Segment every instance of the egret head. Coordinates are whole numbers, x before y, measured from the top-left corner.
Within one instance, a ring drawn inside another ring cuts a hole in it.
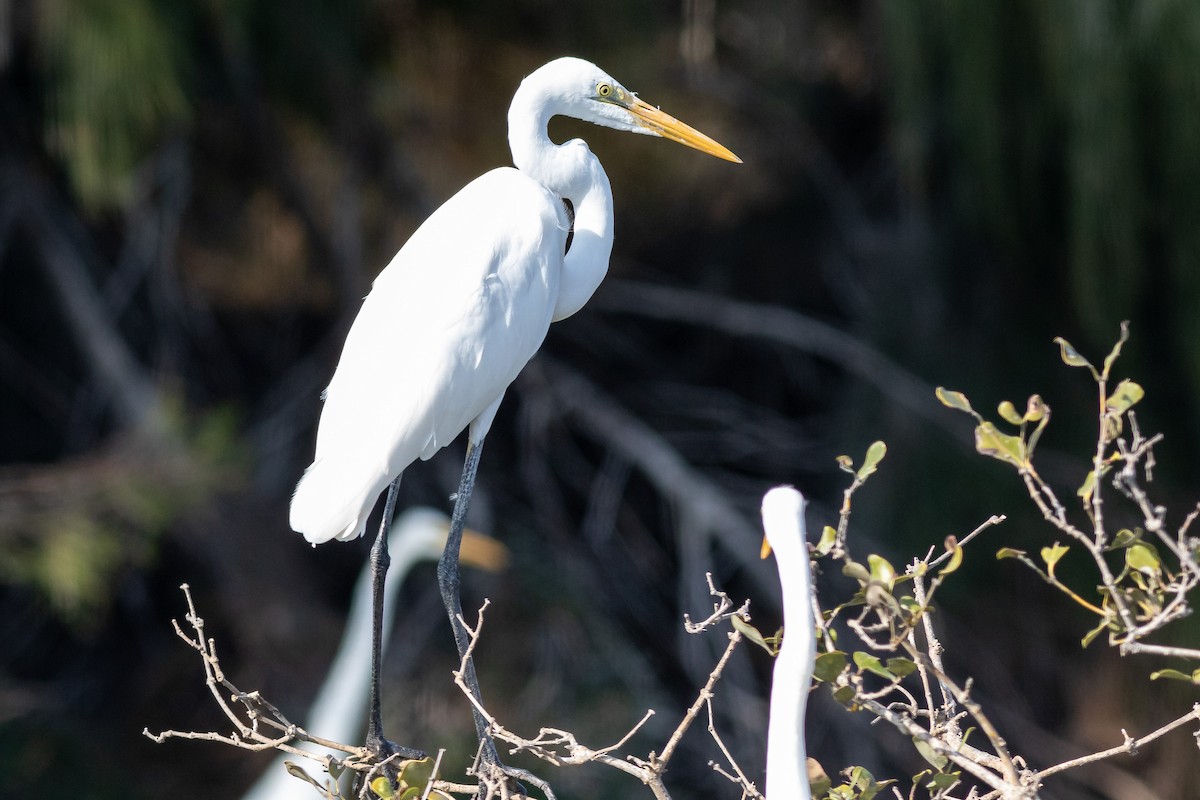
[[[522,84],[522,90],[531,89],[551,113],[573,117],[614,129],[666,138],[728,161],[741,163],[741,159],[711,138],[638,98],[635,94],[591,62],[573,57],[562,57],[546,64],[528,76]]]

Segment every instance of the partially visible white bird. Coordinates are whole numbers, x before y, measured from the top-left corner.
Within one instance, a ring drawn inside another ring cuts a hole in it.
[[[796,489],[783,485],[767,492],[762,501],[762,517],[765,534],[762,552],[764,558],[774,550],[782,586],[784,636],[774,667],[770,706],[765,791],[766,800],[810,800],[804,730],[806,703],[813,675],[815,655],[815,633],[811,595],[811,574],[804,517],[805,499]]]
[[[571,316],[586,303],[606,275],[613,242],[613,200],[609,181],[599,161],[580,138],[557,144],[549,139],[547,125],[553,116],[564,115],[619,130],[666,138],[730,161],[741,162],[729,149],[642,100],[592,63],[567,56],[548,63],[523,79],[507,114],[514,168],[494,169],[471,182],[434,212],[417,230],[378,277],[349,332],[334,376],[326,389],[314,459],[297,486],[290,509],[290,525],[312,543],[359,537],[381,490],[391,484],[372,560],[379,583],[387,569],[386,531],[401,474],[415,459],[428,459],[469,426],[467,452],[449,538],[438,569],[440,588],[470,686],[477,691],[458,594],[458,533],[465,519],[482,445],[508,386],[539,349],[551,323]],[[401,750],[383,738],[376,694],[369,723],[368,744],[382,757]],[[484,763],[499,764],[482,715],[474,712]]]
[[[365,567],[360,574],[355,587],[342,640],[324,681],[310,708],[304,729],[313,735],[333,741],[349,744],[361,741],[369,691],[372,626],[372,581],[369,567]],[[436,561],[441,554],[449,529],[449,518],[441,512],[430,508],[415,507],[402,513],[392,526],[389,537],[394,573],[386,588],[383,607],[383,639],[386,646],[395,612],[397,594],[410,570],[421,561]],[[307,796],[303,783],[286,772],[284,761],[294,761],[312,774],[319,769],[317,763],[289,753],[275,759],[241,800],[290,800]],[[469,530],[464,532],[462,558],[464,563],[492,571],[501,570],[507,559],[506,548],[495,540]],[[310,744],[307,748],[322,757],[327,753],[345,755]]]

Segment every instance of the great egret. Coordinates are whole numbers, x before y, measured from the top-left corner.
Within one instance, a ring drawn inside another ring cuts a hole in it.
[[[348,335],[339,363],[325,394],[314,458],[298,485],[291,504],[290,525],[313,543],[360,536],[381,489],[391,486],[371,559],[380,583],[387,568],[386,528],[403,470],[417,458],[427,459],[469,426],[466,459],[452,517],[451,532],[439,566],[439,583],[460,653],[464,655],[468,640],[460,621],[457,568],[459,538],[484,439],[509,384],[540,347],[551,322],[571,316],[587,302],[606,274],[613,238],[612,193],[601,164],[581,139],[556,144],[548,138],[547,123],[559,114],[620,130],[667,138],[732,162],[741,160],[717,142],[645,102],[591,62],[569,57],[552,61],[526,77],[515,94],[508,114],[509,142],[516,168],[497,168],[472,181],[433,213],[418,229],[377,278]],[[382,738],[375,697],[367,742],[382,755],[396,749]],[[499,763],[481,715],[474,715],[487,763]],[[473,666],[468,660],[466,679],[475,687]],[[378,674],[378,641],[373,671]]]
[[[310,708],[304,727],[311,734],[336,742],[351,743],[360,735],[368,697],[369,665],[365,663],[373,626],[371,570],[364,568],[356,583],[342,640],[324,681]],[[389,535],[389,549],[394,559],[392,580],[386,588],[383,607],[383,644],[386,648],[399,589],[410,570],[421,561],[438,559],[444,547],[450,521],[442,512],[427,508],[412,508],[397,517]],[[292,800],[301,794],[301,784],[285,770],[284,762],[290,760],[305,764],[304,759],[285,753],[276,759],[241,800]],[[501,568],[507,557],[503,545],[488,537],[466,530],[462,544],[462,563],[493,571]],[[311,745],[310,750],[320,755],[335,752]]]
[[[804,728],[806,703],[814,669],[815,639],[812,613],[811,578],[804,514],[805,499],[796,489],[782,485],[767,492],[762,501],[762,517],[765,535],[762,553],[763,557],[774,551],[779,572],[783,595],[784,638],[775,662],[770,703],[765,791],[766,800],[809,800],[811,794],[808,780]]]

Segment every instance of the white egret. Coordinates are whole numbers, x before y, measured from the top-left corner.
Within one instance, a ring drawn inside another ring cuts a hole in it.
[[[766,800],[809,800],[811,794],[808,779],[804,730],[806,703],[814,671],[815,639],[811,593],[811,576],[804,515],[805,500],[799,492],[790,486],[781,486],[768,491],[762,501],[762,517],[765,534],[762,552],[764,558],[774,550],[783,592],[784,637],[774,665],[770,706],[765,791]]]
[[[453,513],[451,533],[439,565],[439,583],[460,653],[466,653],[466,633],[458,619],[458,538],[472,489],[482,445],[506,389],[540,346],[551,322],[571,316],[587,302],[606,274],[613,238],[612,193],[601,164],[581,139],[556,144],[548,138],[547,125],[552,116],[564,115],[625,131],[663,137],[730,161],[741,161],[725,147],[645,102],[595,65],[577,58],[559,58],[531,73],[521,84],[508,111],[509,140],[515,167],[495,169],[471,182],[439,208],[418,229],[377,278],[348,335],[339,363],[325,394],[314,459],[299,482],[291,506],[290,525],[313,543],[360,536],[380,491],[391,484],[372,558],[380,583],[387,568],[386,528],[402,471],[417,458],[427,459],[469,426],[466,459]],[[382,736],[375,697],[367,743],[381,754],[396,751]],[[481,715],[475,714],[486,763],[498,764]],[[475,687],[473,667],[468,660],[466,678]],[[573,227],[564,202],[574,209]]]
[[[325,679],[309,710],[304,729],[312,735],[342,743],[353,743],[361,733],[368,700],[369,652],[373,621],[371,570],[365,567],[356,582],[342,639]],[[449,519],[442,512],[427,508],[411,508],[397,517],[389,535],[389,550],[394,559],[392,579],[385,590],[383,609],[383,644],[386,648],[400,586],[412,568],[422,561],[438,559],[444,547],[449,529]],[[283,754],[274,760],[241,800],[291,800],[303,794],[302,784],[286,772],[284,762],[289,760],[302,764],[310,763],[295,755]],[[468,530],[463,533],[462,563],[493,571],[502,568],[508,555],[500,542]],[[320,755],[336,752],[312,745],[307,748]]]

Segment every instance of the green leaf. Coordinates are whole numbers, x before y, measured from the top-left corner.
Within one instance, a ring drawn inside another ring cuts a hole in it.
[[[1069,550],[1069,546],[1060,544],[1056,542],[1053,546],[1041,548],[1041,556],[1047,567],[1048,573],[1053,577],[1055,567],[1057,563]]]
[[[863,464],[858,471],[856,477],[860,480],[864,480],[876,471],[877,466],[886,454],[886,444],[882,441],[875,441],[869,447],[865,456]]]
[[[1055,337],[1054,342],[1060,345],[1060,354],[1065,364],[1074,367],[1086,367],[1095,373],[1094,369],[1088,360],[1078,353],[1073,346],[1062,337]]]
[[[870,566],[870,575],[871,579],[876,580],[887,586],[889,591],[894,585],[896,575],[895,570],[888,560],[875,554],[868,555],[868,562]]]
[[[859,792],[859,800],[871,800],[878,792],[881,787],[876,781],[871,773],[864,767],[854,766],[847,772],[848,782],[851,787]]]
[[[395,793],[394,788],[390,780],[386,777],[380,776],[370,782],[370,789],[382,800],[393,800]]]
[[[997,410],[999,415],[1006,421],[1013,425],[1020,425],[1023,421],[1022,415],[1018,413],[1013,403],[1007,400],[1000,402]]]
[[[1095,470],[1090,470],[1087,474],[1085,480],[1076,493],[1086,504],[1090,504],[1093,493],[1095,489],[1096,479],[1096,475]]]
[[[947,407],[965,412],[977,417],[966,396],[962,393],[957,391],[949,390],[939,386],[935,390],[935,394],[938,400]]]
[[[1116,414],[1123,414],[1144,397],[1144,389],[1138,384],[1130,380],[1126,379],[1120,382],[1106,401],[1107,410]]]
[[[949,546],[947,551],[951,552],[951,556],[946,565],[937,573],[942,576],[948,575],[954,572],[961,566],[964,556],[964,548],[958,545],[954,537],[947,537],[946,545],[952,545],[952,550]]]
[[[909,659],[901,657],[894,657],[888,659],[886,663],[886,669],[900,679],[906,677],[916,671],[917,667],[916,663]]]
[[[1195,670],[1190,674],[1185,673],[1174,669],[1163,669],[1151,673],[1150,680],[1157,680],[1163,678],[1173,680],[1178,680],[1200,685],[1200,669]]]
[[[1140,540],[1141,536],[1140,530],[1136,531],[1132,531],[1128,529],[1121,529],[1115,535],[1112,544],[1106,549],[1111,550],[1119,549],[1127,547]]]
[[[1049,408],[1039,395],[1035,394],[1028,397],[1026,410],[1022,421],[1027,422],[1039,422],[1045,418],[1049,412]]]
[[[1027,467],[1024,445],[1020,437],[999,432],[992,422],[983,422],[975,428],[976,448],[978,452],[1009,463],[1019,468]]]
[[[818,555],[826,555],[831,551],[836,541],[837,533],[836,529],[827,525],[823,527],[820,539],[816,547],[816,551]]]
[[[1111,351],[1105,359],[1103,375],[1107,380],[1112,366],[1119,356],[1123,345],[1127,340],[1129,335],[1129,323],[1127,319],[1121,323],[1119,338]]]
[[[295,763],[290,761],[284,761],[285,770],[293,777],[298,778],[323,791],[325,787],[309,775],[305,770]]]
[[[1099,634],[1109,627],[1109,621],[1107,618],[1102,620],[1099,625],[1088,632],[1081,640],[1081,646],[1086,649]]]
[[[1130,545],[1126,552],[1126,563],[1132,569],[1147,575],[1158,575],[1161,571],[1161,560],[1155,548],[1150,543],[1139,541]]]
[[[960,781],[961,776],[961,772],[957,771],[953,772],[941,772],[932,776],[926,786],[936,792],[945,791],[951,788]]]
[[[852,707],[852,702],[856,694],[854,687],[849,685],[843,685],[835,689],[832,693],[834,700],[843,705],[848,707]]]
[[[777,648],[771,647],[757,628],[746,622],[740,617],[735,615],[730,618],[734,629],[750,641],[761,647],[774,657],[778,652]]]
[[[855,651],[852,657],[854,662],[859,669],[867,671],[889,680],[896,681],[897,677],[885,667],[878,657],[862,651]]]
[[[839,455],[835,459],[840,468],[844,471],[852,473],[854,472],[852,459],[846,455]]]
[[[997,560],[1011,558],[1020,558],[1026,555],[1025,551],[1024,551],[1009,547],[1004,547],[997,552],[996,556]]]
[[[868,583],[871,579],[871,573],[860,563],[852,561],[843,565],[842,572],[843,574],[856,580],[863,584]]]
[[[815,660],[813,675],[815,680],[823,682],[830,682],[836,679],[843,671],[847,664],[847,658],[845,653],[840,651],[830,651],[818,655]]]
[[[810,793],[813,798],[822,798],[828,792],[832,785],[832,781],[819,762],[815,759],[811,757],[807,757],[807,776],[810,788]]]
[[[927,741],[917,737],[913,737],[913,743],[918,752],[926,761],[939,770],[941,770],[950,762],[948,757],[936,751],[932,745]]]
[[[398,777],[401,782],[412,786],[419,785],[423,787],[433,776],[433,770],[434,764],[433,759],[427,757],[422,759],[414,759],[406,761]]]

